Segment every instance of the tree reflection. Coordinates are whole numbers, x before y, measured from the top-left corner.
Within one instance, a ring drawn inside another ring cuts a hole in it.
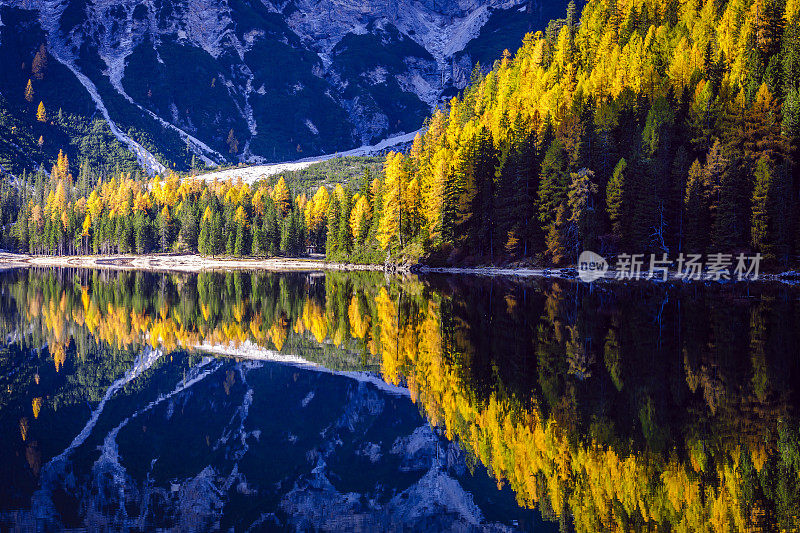
[[[378,369],[387,382],[406,386],[430,422],[467,450],[473,464],[483,463],[500,484],[510,484],[519,502],[580,531],[646,529],[706,530],[785,529],[798,528],[800,453],[794,381],[797,377],[800,315],[796,294],[787,289],[760,288],[758,295],[739,294],[739,289],[640,285],[586,288],[571,282],[514,282],[433,278],[427,281],[388,279],[378,274],[290,274],[246,273],[182,275],[27,270],[3,276],[2,330],[14,335],[18,345],[45,350],[52,372],[80,374],[85,388],[101,390],[102,379],[89,379],[85,366],[119,373],[108,359],[149,345],[168,351],[225,346],[296,353],[332,368]],[[13,387],[25,389],[30,407],[15,418],[31,466],[36,464],[35,427],[41,412],[78,398],[65,393],[44,395],[38,382],[40,358],[9,357],[20,369]],[[236,382],[231,374],[225,380],[225,392]]]

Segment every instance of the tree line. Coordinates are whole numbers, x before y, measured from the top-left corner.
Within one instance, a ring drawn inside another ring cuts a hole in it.
[[[20,249],[44,253],[139,252],[184,249],[211,255],[259,255],[325,252],[330,259],[380,263],[389,255],[396,260],[422,260],[432,263],[496,262],[524,259],[557,264],[574,260],[581,249],[614,252],[757,252],[777,264],[786,264],[800,246],[799,208],[800,172],[795,162],[800,135],[800,8],[794,0],[749,0],[672,2],[603,0],[587,4],[578,19],[573,5],[566,19],[551,21],[546,31],[528,35],[515,58],[506,53],[485,76],[476,67],[470,86],[444,110],[436,110],[407,153],[388,153],[381,177],[350,180],[349,184],[291,195],[285,181],[261,184],[181,182],[170,176],[156,182],[119,177],[83,187],[72,184],[66,171],[52,173],[45,186],[23,189],[13,236]]]
[[[476,69],[471,86],[445,110],[436,111],[408,153],[388,155],[383,186],[383,217],[378,234],[380,244],[396,253],[415,255],[417,249],[441,261],[490,260],[539,256],[554,264],[576,259],[577,253],[587,248],[609,252],[708,252],[759,251],[766,257],[784,264],[800,243],[800,227],[797,223],[799,179],[796,158],[800,129],[800,11],[796,1],[752,0],[667,2],[607,0],[588,3],[580,16],[551,22],[546,32],[528,35],[515,57],[506,54],[485,77]]]
[[[54,255],[172,252],[194,252],[209,256],[297,256],[309,253],[327,253],[330,258],[354,260],[356,251],[361,262],[381,259],[376,244],[369,246],[364,242],[376,242],[377,221],[373,221],[373,205],[380,202],[380,179],[371,179],[368,167],[361,180],[351,180],[354,185],[319,186],[313,195],[292,192],[283,176],[274,181],[263,180],[251,185],[239,179],[209,182],[195,177],[182,178],[176,174],[152,178],[136,172],[109,173],[96,171],[88,162],[80,165],[75,179],[67,154],[60,152],[50,172],[24,173],[14,181],[4,180],[0,186],[0,217],[3,246],[23,252]]]

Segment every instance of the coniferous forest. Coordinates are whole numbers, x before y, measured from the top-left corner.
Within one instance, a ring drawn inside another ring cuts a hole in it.
[[[196,251],[204,255],[259,256],[325,252],[329,259],[359,262],[418,261],[436,264],[498,263],[524,259],[551,264],[574,263],[578,252],[759,252],[776,266],[791,264],[800,246],[800,170],[796,164],[800,137],[800,1],[796,0],[593,0],[579,12],[572,3],[564,19],[550,21],[546,31],[528,35],[517,55],[504,54],[488,72],[476,65],[469,88],[431,116],[407,152],[387,154],[382,175],[351,179],[344,185],[312,187],[293,183],[290,175],[249,185],[241,182],[209,183],[172,174],[152,179],[132,173],[100,171],[88,163],[73,164],[61,153],[50,172],[26,173],[1,187],[0,211],[5,247],[40,254],[145,253],[156,251]]]

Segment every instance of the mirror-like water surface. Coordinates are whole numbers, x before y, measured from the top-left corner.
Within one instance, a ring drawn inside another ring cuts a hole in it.
[[[415,280],[386,279],[382,274],[212,273],[186,274],[28,269],[0,273],[0,330],[7,340],[0,364],[0,525],[24,527],[290,529],[491,529],[642,530],[788,530],[800,526],[800,429],[797,414],[800,320],[798,293],[787,287],[684,287],[643,284],[586,286],[567,281],[513,281],[444,277]]]

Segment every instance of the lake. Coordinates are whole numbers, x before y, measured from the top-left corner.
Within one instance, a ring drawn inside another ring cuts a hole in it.
[[[0,364],[0,528],[57,529],[396,530],[787,530],[800,527],[800,422],[797,415],[800,368],[800,291],[783,285],[580,284],[569,280],[484,278],[468,276],[387,277],[382,273],[225,273],[169,274],[61,269],[20,269],[0,272],[0,332],[6,340]]]

